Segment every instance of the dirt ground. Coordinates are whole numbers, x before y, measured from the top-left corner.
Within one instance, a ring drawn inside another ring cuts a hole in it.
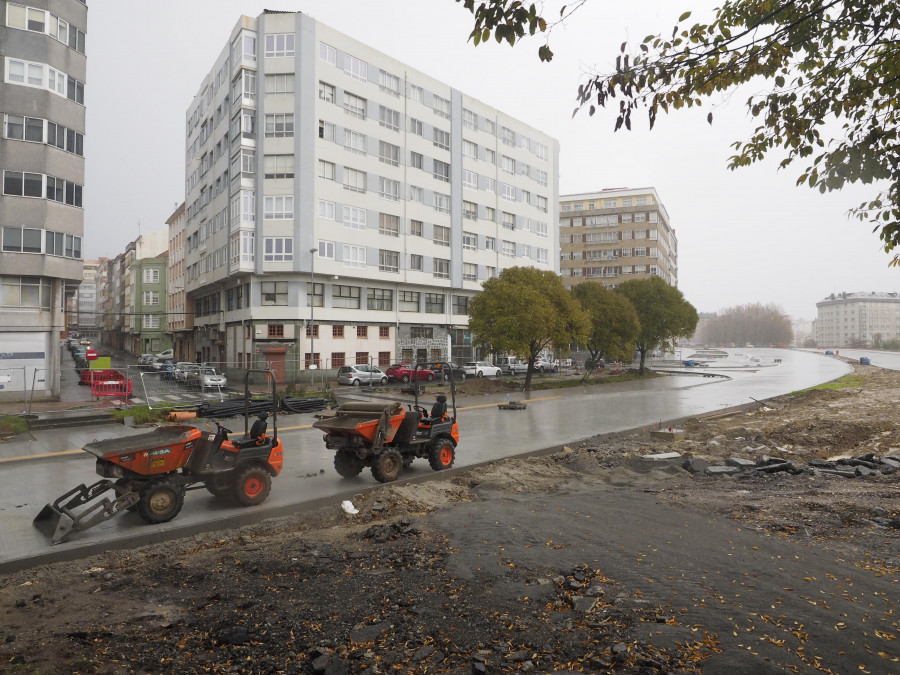
[[[780,397],[746,413],[687,421],[684,440],[676,443],[637,432],[592,438],[551,456],[501,461],[439,481],[413,485],[387,485],[353,500],[360,513],[350,516],[337,507],[249,527],[51,565],[0,577],[0,671],[31,673],[502,673],[506,672],[683,673],[900,673],[898,582],[900,575],[900,473],[851,478],[815,471],[810,462],[864,456],[900,458],[900,373],[857,365],[858,386]],[[696,462],[772,457],[794,461],[794,470],[715,477],[683,470],[681,460],[651,461],[642,456],[673,451]]]

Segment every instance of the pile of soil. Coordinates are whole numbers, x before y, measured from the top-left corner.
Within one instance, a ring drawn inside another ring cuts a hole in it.
[[[678,462],[654,462],[643,456],[671,451],[712,462],[736,456],[756,460],[765,455],[804,461],[865,454],[900,455],[900,373],[858,366],[861,384],[851,389],[816,391],[771,400],[753,411],[687,422],[685,442],[669,442],[638,432],[592,438],[554,455],[502,461],[431,483],[383,486],[354,500],[359,513],[351,516],[336,506],[259,525],[36,568],[0,578],[0,671],[55,673],[449,673],[570,672],[652,673],[899,672],[897,599],[900,546],[900,516],[896,474],[857,479],[784,473],[720,479],[686,472]]]

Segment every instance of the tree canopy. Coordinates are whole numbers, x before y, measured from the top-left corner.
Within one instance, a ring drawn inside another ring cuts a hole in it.
[[[692,335],[698,322],[697,310],[685,300],[680,290],[664,282],[661,278],[654,276],[646,279],[629,280],[617,286],[614,292],[619,293],[628,298],[636,310],[640,324],[640,330],[635,345],[640,354],[640,373],[643,374],[646,354],[658,348],[673,348],[675,339]]]
[[[857,218],[873,223],[887,253],[900,244],[900,49],[900,8],[896,0],[729,0],[716,9],[711,23],[689,23],[690,12],[683,13],[670,33],[646,36],[636,47],[622,42],[613,72],[593,74],[578,88],[576,112],[585,107],[592,116],[599,108],[616,107],[615,130],[632,128],[632,112],[644,108],[651,129],[660,113],[698,106],[714,96],[725,96],[744,84],[754,83],[746,105],[758,125],[749,138],[735,141],[728,166],[732,169],[752,164],[770,155],[779,155],[782,169],[801,159],[797,182],[825,193],[853,183],[881,182],[887,187],[853,210]],[[459,0],[475,15],[475,27],[469,38],[476,44],[491,37],[513,44],[527,33],[547,32],[588,1],[580,0],[562,5],[559,19],[551,23],[535,8],[514,0]],[[540,46],[538,57],[548,62],[554,54],[547,43]],[[895,254],[891,264],[898,264],[900,254]]]
[[[529,267],[511,267],[500,272],[499,276],[487,280],[482,284],[483,291],[474,297],[469,305],[469,326],[476,344],[483,345],[494,353],[514,355],[528,361],[525,389],[529,391],[535,361],[544,350],[550,349],[563,354],[571,343],[582,343],[587,336],[588,318],[574,298],[564,287],[560,278],[552,272]]]
[[[790,345],[793,339],[793,331],[790,319],[779,306],[770,304],[753,303],[744,305],[729,307],[719,311],[715,317],[702,321],[694,337],[694,342],[713,345],[732,345],[743,346],[750,343],[755,346]]]
[[[609,290],[597,282],[587,281],[575,285],[571,291],[589,317],[590,325],[585,346],[591,355],[592,364],[597,364],[601,358],[630,361],[635,351],[634,345],[640,330],[640,323],[634,307],[627,297]],[[588,367],[586,372],[591,373],[592,368]]]

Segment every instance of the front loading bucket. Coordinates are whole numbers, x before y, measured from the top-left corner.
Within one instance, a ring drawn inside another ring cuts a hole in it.
[[[80,485],[61,496],[51,504],[46,504],[33,521],[33,527],[50,539],[51,546],[65,541],[72,532],[86,530],[125,511],[139,502],[139,495],[135,492],[126,492],[108,480],[101,480],[89,486]],[[111,489],[116,497],[112,500],[103,495]],[[73,508],[90,505],[78,513],[74,513]]]

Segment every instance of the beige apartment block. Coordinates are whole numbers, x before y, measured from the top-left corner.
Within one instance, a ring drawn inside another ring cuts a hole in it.
[[[559,216],[560,230],[560,274],[567,289],[586,280],[598,281],[610,289],[625,281],[658,276],[673,286],[677,286],[677,239],[666,210],[654,188],[616,188],[581,194],[561,195]]]
[[[817,304],[818,315],[815,324],[815,338],[818,347],[861,347],[870,346],[879,347],[882,343],[900,338],[900,295],[896,292],[843,292],[831,294]]]

